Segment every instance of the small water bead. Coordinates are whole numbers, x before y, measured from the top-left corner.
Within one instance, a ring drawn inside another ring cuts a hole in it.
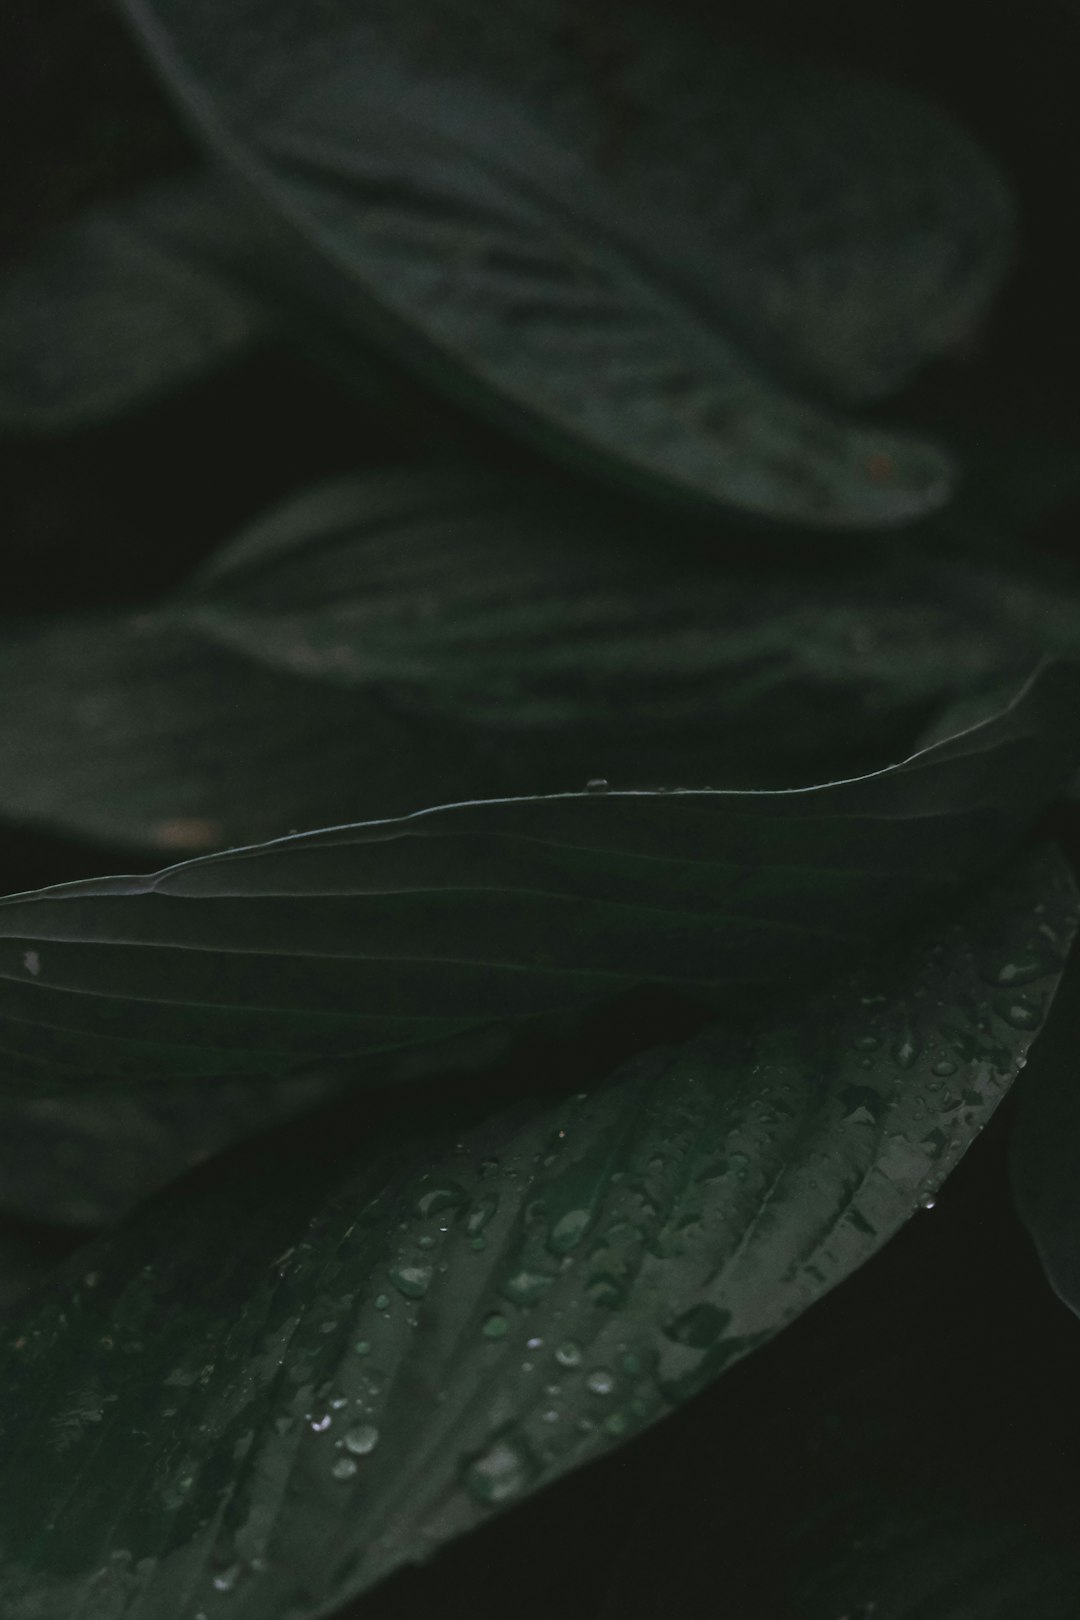
[[[418,1240],[418,1247],[423,1250],[428,1250],[433,1249],[436,1245],[436,1241],[435,1237],[429,1234],[423,1234]]]
[[[554,1353],[554,1358],[561,1366],[569,1368],[578,1366],[582,1358],[581,1348],[573,1341],[566,1341],[557,1347]]]
[[[592,1393],[605,1396],[611,1393],[615,1386],[615,1379],[613,1374],[608,1368],[599,1367],[590,1372],[585,1380],[586,1386]]]
[[[499,1503],[516,1495],[527,1482],[529,1471],[526,1457],[510,1437],[501,1437],[493,1442],[485,1452],[470,1462],[464,1470],[463,1483],[472,1495],[483,1504],[488,1505]]]
[[[499,1311],[488,1313],[482,1324],[482,1332],[488,1339],[497,1340],[504,1338],[509,1330],[509,1323],[506,1317]]]
[[[311,1420],[310,1426],[314,1433],[322,1433],[329,1429],[332,1423],[332,1418],[330,1414],[325,1414]]]
[[[355,1477],[358,1471],[358,1464],[352,1459],[345,1456],[336,1460],[331,1469],[332,1476],[339,1480],[347,1480]]]
[[[425,1217],[460,1206],[467,1198],[463,1188],[456,1186],[440,1186],[427,1191],[418,1198],[415,1206],[418,1214]]]
[[[591,1217],[588,1209],[574,1209],[564,1214],[551,1229],[547,1241],[548,1248],[557,1254],[566,1253],[580,1242],[589,1227]]]
[[[983,975],[988,983],[1003,987],[1021,986],[1043,976],[1047,971],[1046,965],[1035,952],[1020,953],[989,969]]]
[[[1003,1001],[998,1007],[998,1012],[1015,1028],[1026,1031],[1038,1029],[1042,1021],[1042,1012],[1029,1000],[1018,998],[1010,1001]]]
[[[526,1345],[527,1349],[534,1351],[542,1347],[543,1343],[542,1338],[534,1336],[528,1339]]]
[[[602,793],[607,791],[610,785],[608,779],[601,777],[593,777],[588,780],[586,784],[586,791],[592,793]]]
[[[522,1268],[506,1279],[499,1291],[514,1303],[523,1304],[535,1303],[550,1287],[553,1279],[545,1274]]]
[[[957,1070],[957,1064],[953,1059],[946,1057],[941,1057],[934,1062],[931,1069],[933,1075],[939,1077],[948,1077],[954,1075]]]
[[[379,1440],[379,1430],[371,1424],[359,1424],[350,1428],[343,1437],[344,1446],[351,1453],[355,1455],[368,1455],[373,1451]]]
[[[605,1432],[613,1436],[623,1435],[628,1427],[628,1421],[625,1415],[619,1412],[615,1412],[608,1415],[604,1420],[602,1426]]]
[[[398,1263],[392,1266],[389,1273],[391,1281],[400,1293],[406,1298],[415,1299],[423,1297],[426,1293],[432,1279],[433,1271],[430,1265],[411,1263]]]
[[[852,1045],[859,1052],[872,1052],[878,1050],[882,1044],[880,1035],[872,1033],[865,1033],[853,1038]]]
[[[495,1214],[497,1207],[496,1201],[492,1199],[485,1199],[477,1202],[466,1217],[465,1226],[466,1231],[471,1237],[479,1234]]]
[[[936,1206],[936,1198],[931,1192],[926,1192],[919,1196],[918,1202],[919,1208],[927,1212],[933,1210]]]
[[[380,1311],[386,1311],[389,1307],[391,1302],[389,1294],[381,1293],[376,1296],[374,1303],[375,1308]]]
[[[355,1354],[361,1357],[365,1357],[371,1353],[371,1345],[370,1341],[362,1339],[357,1341],[354,1347]]]
[[[239,1563],[235,1563],[227,1568],[220,1571],[212,1577],[212,1583],[215,1590],[223,1592],[233,1591],[242,1573],[242,1568]]]

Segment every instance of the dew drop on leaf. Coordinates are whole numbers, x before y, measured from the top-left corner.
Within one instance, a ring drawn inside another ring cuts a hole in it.
[[[400,1262],[390,1267],[389,1273],[391,1281],[397,1290],[406,1298],[415,1299],[425,1296],[433,1275],[431,1265]]]
[[[522,1490],[528,1480],[530,1471],[525,1453],[509,1435],[497,1438],[480,1456],[472,1459],[467,1465],[462,1476],[465,1487],[475,1499],[486,1505],[499,1503],[512,1497]]]
[[[344,1445],[347,1450],[355,1455],[368,1455],[373,1451],[379,1440],[379,1430],[371,1424],[359,1424],[350,1428],[344,1435]]]

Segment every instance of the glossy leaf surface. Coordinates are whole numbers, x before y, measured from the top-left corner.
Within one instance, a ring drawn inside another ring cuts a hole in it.
[[[723,47],[705,32],[637,5],[621,7],[617,20],[571,20],[557,0],[522,0],[493,10],[472,0],[433,0],[408,8],[378,0],[305,7],[283,0],[257,4],[127,0],[138,29],[216,151],[305,239],[320,262],[318,286],[346,320],[381,339],[439,383],[581,463],[666,493],[826,527],[872,526],[914,518],[946,498],[952,471],[943,452],[883,429],[855,426],[810,399],[881,393],[971,326],[998,283],[1008,254],[1011,210],[1000,180],[959,129],[914,97],[791,64],[778,66]]]
[[[325,1058],[435,1042],[484,1026],[563,1013],[650,982],[714,1003],[816,974],[853,959],[990,869],[1064,789],[1077,757],[1079,667],[1045,664],[1004,712],[881,773],[815,788],[774,793],[602,791],[456,804],[401,818],[333,828],[189,861],[155,874],[71,883],[0,901],[0,1050],[68,1070],[189,1076],[265,1071]]]
[[[644,1055],[587,1096],[526,1102],[470,1125],[405,1117],[378,1133],[327,1115],[306,1135],[212,1167],[88,1251],[9,1325],[0,1374],[0,1591],[11,1620],[67,1620],[84,1603],[97,1620],[184,1620],[193,1612],[255,1620],[315,1616],[573,1467],[628,1439],[765,1340],[870,1256],[939,1185],[1020,1067],[1039,1020],[1016,1017],[990,986],[995,965],[1032,947],[1035,908],[1057,924],[1063,950],[1077,924],[1077,893],[1063,860],[1048,848],[1026,855],[991,893],[914,945],[757,1024],[717,1025],[681,1048]],[[1060,975],[1060,959],[1026,989],[1024,1007],[1045,1007]]]

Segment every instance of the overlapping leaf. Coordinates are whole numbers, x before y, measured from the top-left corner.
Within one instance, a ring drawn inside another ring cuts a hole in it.
[[[399,818],[334,828],[189,861],[154,875],[74,882],[0,901],[0,1050],[81,1071],[213,1076],[435,1041],[486,1025],[561,1013],[647,981],[713,1001],[817,973],[858,955],[990,868],[1065,787],[1078,753],[1080,666],[1044,665],[1009,708],[994,718],[880,773],[816,788],[783,792],[605,791],[456,804]]]
[[[1020,1215],[1027,1224],[1050,1283],[1066,1306],[1080,1316],[1080,993],[1080,975],[1071,970],[1063,986],[1063,994],[1047,1037],[1046,1048],[1026,1081],[1012,1147],[1012,1183]],[[1010,980],[1022,987],[1036,971],[1037,956],[1028,953],[1011,965]]]
[[[952,474],[945,455],[904,435],[853,425],[802,396],[879,394],[971,327],[998,283],[1008,251],[1011,211],[1000,180],[959,129],[913,97],[790,64],[779,66],[722,47],[703,30],[633,5],[611,18],[571,17],[557,0],[521,0],[492,9],[473,0],[430,0],[408,7],[372,0],[308,8],[287,0],[252,5],[128,0],[128,8],[159,62],[215,147],[306,240],[320,262],[316,284],[346,320],[390,343],[430,377],[577,460],[657,490],[833,528],[908,520],[945,499]]]
[[[1063,860],[1048,849],[1027,855],[996,889],[926,939],[757,1024],[717,1025],[682,1048],[643,1056],[590,1095],[523,1103],[472,1125],[405,1118],[373,1138],[364,1123],[328,1115],[304,1138],[213,1166],[88,1252],[9,1326],[0,1376],[0,1592],[10,1620],[67,1620],[85,1604],[98,1620],[185,1620],[192,1612],[296,1620],[317,1615],[562,1473],[622,1443],[769,1337],[873,1253],[948,1173],[1016,1073],[1054,989],[1077,917],[1077,893]],[[992,989],[986,973],[1032,946],[1035,914],[1057,925],[1059,959],[1025,990],[1022,1017]]]
[[[299,827],[331,824],[379,813],[407,813],[440,795],[496,794],[510,785],[497,760],[463,736],[449,741],[388,711],[375,695],[320,689],[134,615],[4,625],[0,638],[0,811],[6,819],[68,830],[109,845],[181,854],[281,836]]]
[[[29,1095],[0,1094],[0,1210],[35,1220],[77,1227],[98,1227],[116,1220],[142,1199],[232,1143],[312,1109],[342,1088],[341,1077],[319,1075],[275,1081],[222,1081],[211,1089],[197,1084],[159,1082],[113,1090],[97,1087],[89,1095],[74,1089],[40,1096],[41,1080],[32,1073],[20,1078]],[[13,1077],[0,1066],[0,1080],[9,1088]]]
[[[689,547],[673,571],[668,528],[620,506],[554,495],[537,481],[427,464],[325,486],[285,504],[213,559],[163,617],[266,662],[338,684],[387,691],[397,704],[506,732],[545,731],[550,752],[570,728],[592,732],[601,748],[626,731],[635,736],[639,771],[646,780],[657,734],[680,726],[702,740],[712,730],[739,762],[768,736],[758,772],[790,773],[799,757],[865,747],[868,727],[893,735],[932,706],[1051,650],[1080,649],[1080,614],[1069,596],[967,560],[883,548],[855,561],[816,558],[813,568],[765,560],[725,566]]]
[[[69,431],[146,402],[220,367],[262,339],[272,327],[272,315],[229,269],[256,252],[249,238],[256,232],[227,189],[208,177],[186,177],[154,187],[81,219],[49,239],[0,287],[0,429],[35,433]]]

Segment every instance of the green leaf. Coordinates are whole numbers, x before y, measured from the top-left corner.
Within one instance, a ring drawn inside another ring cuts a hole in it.
[[[195,1083],[156,1083],[113,1090],[98,1086],[88,1095],[73,1089],[40,1096],[41,1079],[31,1070],[20,1078],[32,1095],[0,1094],[0,1209],[34,1220],[75,1227],[96,1227],[115,1221],[141,1200],[230,1144],[318,1106],[343,1088],[340,1076],[320,1075],[285,1080],[219,1081],[211,1089]],[[8,1087],[14,1078],[8,1072],[2,1076]]]
[[[982,958],[1028,948],[1039,904],[1067,942],[1077,923],[1077,893],[1063,859],[1049,848],[1025,856],[999,886],[915,945],[760,1023],[716,1025],[681,1049],[642,1056],[588,1096],[526,1103],[468,1126],[406,1111],[374,1138],[366,1120],[326,1115],[303,1137],[213,1166],[88,1251],[9,1325],[0,1375],[0,1590],[9,1620],[66,1620],[84,1604],[97,1620],[183,1620],[200,1611],[253,1620],[312,1618],[576,1466],[629,1439],[755,1348],[874,1253],[949,1173],[1021,1064],[1034,1030],[1003,1015],[982,977]],[[1033,1001],[1052,997],[1060,963],[1027,990]]]
[[[520,0],[494,9],[475,0],[433,0],[403,8],[386,0],[311,8],[284,0],[223,4],[217,0],[128,0],[128,9],[161,68],[217,152],[309,244],[317,285],[345,322],[383,341],[440,385],[579,463],[655,491],[833,529],[910,520],[946,499],[952,475],[947,456],[913,438],[843,420],[814,397],[861,398],[886,391],[973,325],[998,285],[1008,254],[1012,212],[999,176],[948,119],[909,94],[723,48],[699,26],[628,4],[613,24],[571,21],[559,0]]]
[[[1080,1316],[1080,1086],[1076,1062],[1080,1039],[1080,968],[1073,967],[1066,978],[1063,995],[1047,1031],[1046,1046],[1025,1079],[1011,1153],[1011,1180],[1018,1211],[1028,1228],[1050,1284],[1064,1304]],[[1006,965],[1009,984],[1017,986],[1020,995],[1032,972],[1035,958],[1029,953]],[[1052,946],[1053,919],[1044,919],[1039,926],[1047,946]]]
[[[224,365],[268,335],[272,316],[230,271],[239,256],[251,255],[252,228],[225,186],[207,177],[192,176],[161,184],[84,217],[49,238],[0,287],[0,430],[28,433],[68,432],[143,404]]]
[[[180,854],[277,837],[299,827],[339,823],[365,815],[407,813],[444,792],[462,797],[507,792],[511,781],[493,751],[394,714],[375,695],[318,688],[138,616],[99,616],[0,626],[0,813],[8,820],[67,830],[111,846]],[[567,786],[565,777],[541,778],[548,786]]]
[[[915,725],[927,709],[1051,650],[1080,650],[1080,612],[1070,596],[1008,573],[940,555],[884,546],[851,559],[762,559],[716,567],[715,555],[687,547],[676,572],[670,567],[671,526],[586,496],[558,499],[540,481],[425,465],[328,484],[285,503],[216,555],[160,618],[278,667],[341,685],[384,690],[398,706],[508,733],[543,731],[546,749],[558,748],[569,727],[590,733],[608,750],[621,733],[633,734],[638,773],[647,772],[655,737],[680,726],[702,742],[710,733],[741,759],[768,752],[758,769],[791,775],[794,761],[866,746],[867,731]]]
[[[437,1041],[489,1025],[562,1014],[648,982],[720,1004],[851,960],[988,870],[1063,790],[1078,757],[1080,665],[1045,664],[1002,714],[880,773],[814,788],[781,792],[599,791],[450,805],[401,818],[333,828],[185,862],[159,873],[70,883],[0,901],[0,1050],[68,1070],[201,1076],[262,1070]]]

